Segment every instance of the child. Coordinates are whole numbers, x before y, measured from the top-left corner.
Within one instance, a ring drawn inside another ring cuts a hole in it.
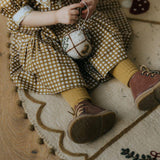
[[[106,81],[112,75],[131,89],[136,103],[141,110],[145,110],[157,106],[160,101],[160,75],[144,69],[139,71],[136,67],[127,57],[126,53],[131,35],[131,29],[126,19],[120,9],[119,3],[115,0],[107,0],[103,1],[99,0],[84,0],[87,4],[90,11],[89,18],[84,25],[84,29],[90,34],[93,48],[92,55],[82,60],[74,60],[65,54],[61,47],[61,43],[63,35],[76,28],[82,23],[82,19],[78,20],[80,12],[76,9],[84,7],[83,3],[78,0],[73,0],[71,5],[67,0],[61,0],[60,4],[58,0],[1,0],[0,5],[0,12],[9,18],[8,26],[11,33],[11,40],[10,53],[11,57],[10,62],[10,73],[13,80],[20,89],[25,89],[34,91],[43,94],[56,94],[60,93],[71,106],[73,108],[75,116],[68,126],[68,135],[75,143],[84,143],[92,141],[99,137],[111,129],[115,121],[115,113],[104,109],[91,103],[91,99],[86,89],[91,89],[98,85],[99,82]],[[85,18],[87,13],[86,9],[82,11],[82,17]]]

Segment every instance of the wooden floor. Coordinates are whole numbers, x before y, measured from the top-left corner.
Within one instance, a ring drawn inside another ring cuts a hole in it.
[[[17,93],[15,92],[15,88],[12,82],[9,77],[8,60],[8,50],[6,46],[7,42],[8,42],[6,24],[6,19],[4,18],[0,15],[0,145],[1,143],[0,152],[0,160],[59,160],[59,158],[50,153],[49,154],[49,149],[45,144],[41,145],[37,143],[39,138],[36,132],[34,131],[29,131],[30,123],[28,119],[24,119],[24,113],[23,108],[17,105],[18,97]]]

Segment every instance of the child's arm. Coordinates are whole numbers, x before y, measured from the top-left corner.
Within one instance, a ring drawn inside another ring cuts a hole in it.
[[[78,18],[79,12],[76,8],[83,7],[83,5],[79,3],[75,3],[77,4],[74,4],[67,6],[55,11],[42,12],[36,11],[32,11],[30,14],[25,17],[21,23],[22,27],[23,25],[28,26],[42,26],[53,25],[58,23],[69,24],[73,24],[77,22]]]
[[[79,3],[73,4],[69,6],[64,7],[58,10],[54,11],[45,12],[35,11],[31,8],[29,3],[28,0],[0,0],[0,13],[1,13],[5,16],[11,19],[19,26],[21,23],[22,27],[23,25],[28,26],[32,26],[38,27],[42,26],[53,25],[58,23],[71,24],[75,23],[78,19],[79,12],[76,8],[82,7],[83,5]]]
[[[39,26],[44,26],[56,24],[58,23],[56,16],[56,11],[42,12],[36,11],[32,11],[30,14],[25,17],[24,18],[21,22],[21,25],[24,26],[30,26],[34,27]]]

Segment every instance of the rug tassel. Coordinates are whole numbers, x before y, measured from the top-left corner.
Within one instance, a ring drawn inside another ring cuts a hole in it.
[[[8,59],[12,58],[11,57],[10,53],[9,55],[8,53]]]
[[[9,39],[11,36],[11,32],[8,32],[7,35]]]
[[[16,87],[18,86],[14,87],[14,91],[17,92],[18,92],[18,87]]]
[[[34,125],[30,125],[29,128],[30,131],[35,131],[35,129]]]
[[[55,155],[55,149],[54,148],[50,148],[50,149],[49,153]]]
[[[7,44],[7,48],[10,48],[11,43],[9,41]]]
[[[25,118],[23,119],[28,119],[28,117],[26,113],[24,113],[23,117]]]
[[[44,141],[41,137],[40,139],[39,137],[38,142],[40,145],[44,144]]]
[[[20,101],[17,101],[17,103],[19,107],[24,107],[22,105],[22,101],[18,100]]]

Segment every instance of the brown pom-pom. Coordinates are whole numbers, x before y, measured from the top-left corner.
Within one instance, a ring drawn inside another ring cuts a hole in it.
[[[8,42],[7,44],[7,48],[10,48],[11,43]]]
[[[22,104],[22,101],[18,100],[20,101],[17,101],[18,106],[20,107],[24,106]]]
[[[35,130],[34,125],[30,125],[29,128],[32,132],[33,131]]]
[[[16,85],[14,88],[15,93],[16,92],[18,92],[18,87]]]
[[[39,137],[38,142],[40,145],[44,144],[44,141],[41,137],[40,139]]]
[[[55,149],[54,148],[50,148],[50,149],[49,153],[55,155]]]
[[[28,119],[28,117],[26,113],[24,113],[24,117],[23,115],[24,119]]]
[[[9,39],[11,36],[11,32],[8,32],[7,35]]]
[[[10,59],[11,55],[9,53],[8,55],[8,59]]]

